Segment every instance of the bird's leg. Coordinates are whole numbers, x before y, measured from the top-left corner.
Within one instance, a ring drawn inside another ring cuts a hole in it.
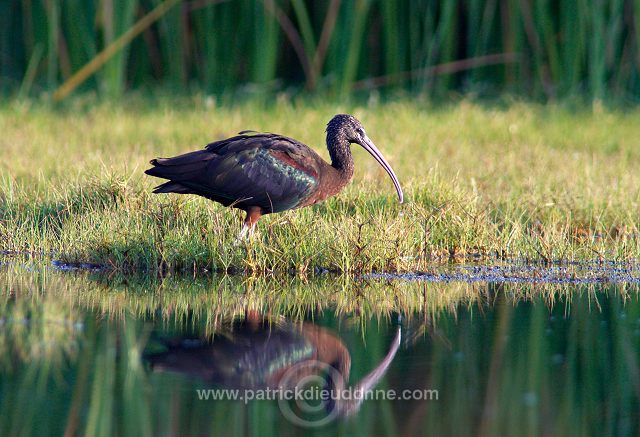
[[[252,207],[247,210],[247,214],[245,219],[244,224],[238,236],[238,241],[243,241],[251,238],[254,234],[257,221],[261,217],[262,213],[260,208],[256,207]]]
[[[247,239],[249,234],[249,230],[250,228],[245,224],[244,224],[237,238],[237,242],[243,241]]]

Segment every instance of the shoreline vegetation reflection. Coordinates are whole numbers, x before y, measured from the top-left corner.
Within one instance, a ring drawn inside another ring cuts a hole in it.
[[[0,282],[5,290],[0,305],[0,409],[19,412],[0,416],[0,434],[124,434],[155,435],[170,429],[189,429],[196,435],[217,429],[244,435],[255,433],[278,435],[290,427],[308,426],[288,417],[277,402],[200,401],[195,390],[222,386],[198,373],[215,367],[204,360],[176,360],[176,350],[185,356],[213,348],[222,351],[214,364],[238,376],[233,354],[267,345],[276,346],[272,364],[294,356],[327,362],[347,377],[340,383],[359,384],[375,373],[375,387],[384,390],[438,390],[438,401],[403,400],[399,401],[365,400],[349,418],[337,418],[314,431],[323,434],[347,433],[364,429],[386,429],[390,435],[453,434],[460,435],[529,434],[568,435],[637,435],[640,388],[640,306],[637,286],[630,284],[599,284],[437,283],[325,277],[315,280],[296,278],[106,276],[89,272],[61,272],[39,263],[0,264]],[[309,332],[330,342],[326,343],[309,341]],[[259,365],[244,375],[260,376]],[[163,359],[165,369],[173,367],[173,371],[157,372]],[[166,364],[173,346],[173,365]],[[184,370],[199,363],[199,371]],[[402,318],[401,340],[397,321]],[[293,413],[300,413],[298,405],[291,406]]]

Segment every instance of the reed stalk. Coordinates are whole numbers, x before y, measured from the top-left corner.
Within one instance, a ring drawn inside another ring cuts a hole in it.
[[[375,77],[391,78],[382,85],[386,91],[405,90],[415,94],[444,95],[450,91],[474,91],[517,92],[529,97],[551,99],[578,96],[596,100],[640,98],[640,3],[636,0],[581,0],[561,2],[546,0],[417,0],[413,2],[372,0],[313,2],[306,0],[109,0],[97,1],[24,0],[3,6],[0,42],[3,46],[3,88],[21,99],[40,90],[55,90],[54,100],[62,100],[81,84],[84,91],[96,90],[107,96],[119,96],[127,90],[168,85],[177,90],[192,86],[210,93],[225,94],[250,83],[253,90],[275,92],[304,89],[311,93],[326,93],[346,97],[354,91],[354,85]],[[425,71],[436,66],[500,53],[518,53],[518,61],[455,72],[449,76],[413,75],[408,72]]]

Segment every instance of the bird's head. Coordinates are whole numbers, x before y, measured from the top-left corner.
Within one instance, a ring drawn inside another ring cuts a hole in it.
[[[359,120],[352,116],[347,114],[337,114],[329,122],[326,129],[327,135],[327,143],[330,148],[332,144],[350,144],[354,143],[358,144],[368,151],[385,170],[392,179],[398,195],[401,204],[403,201],[403,193],[398,179],[390,165],[368,136],[367,135],[363,126]]]

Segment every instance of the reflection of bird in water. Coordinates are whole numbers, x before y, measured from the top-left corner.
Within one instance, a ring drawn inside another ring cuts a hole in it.
[[[328,330],[311,323],[296,324],[286,321],[277,323],[266,319],[252,317],[234,322],[229,330],[217,334],[212,338],[175,338],[163,341],[167,351],[146,355],[145,359],[154,371],[171,371],[199,378],[209,383],[236,389],[291,389],[306,377],[327,371],[328,366],[338,372],[329,372],[335,377],[323,376],[326,380],[325,390],[342,390],[348,387],[351,360],[349,352],[341,340]],[[384,375],[400,345],[400,329],[399,327],[387,356],[351,390],[360,390],[364,393],[373,388]],[[341,415],[348,415],[357,411],[363,399],[336,400],[327,407],[336,408]]]

